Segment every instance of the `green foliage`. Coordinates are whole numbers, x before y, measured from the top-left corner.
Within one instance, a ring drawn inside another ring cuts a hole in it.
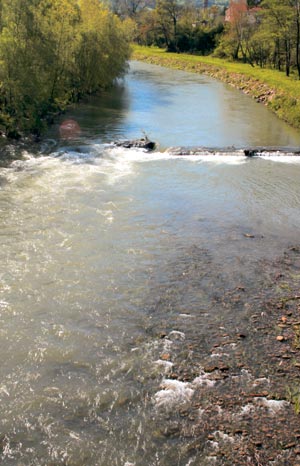
[[[49,118],[72,100],[76,100],[85,94],[94,92],[110,84],[114,78],[120,75],[125,69],[130,50],[126,30],[120,20],[115,16],[98,0],[3,0],[0,4],[0,124],[0,129],[11,137],[28,131],[40,133]]]
[[[229,58],[229,57],[263,67],[270,67],[285,71],[286,75],[290,77],[296,69],[300,80],[300,0],[263,0],[259,2],[255,0],[248,0],[248,6],[240,2],[232,2],[230,8],[230,12],[228,25],[218,47],[215,51],[215,56]]]
[[[250,8],[255,7],[259,5],[260,5],[260,4],[262,0],[247,0],[248,7]]]
[[[299,386],[296,385],[292,387],[288,387],[287,392],[287,400],[291,403],[293,404],[295,412],[297,415],[300,414],[300,390]]]
[[[216,46],[223,29],[223,18],[221,14],[221,10],[216,6],[204,9],[197,7],[192,3],[178,0],[157,0],[155,9],[142,11],[136,18],[137,26],[136,42],[142,45],[156,45],[166,49],[170,52],[187,52],[198,53],[206,55],[212,52]]]

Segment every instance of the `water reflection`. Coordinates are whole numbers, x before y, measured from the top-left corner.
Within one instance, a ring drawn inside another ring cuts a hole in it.
[[[59,139],[60,133],[59,129],[61,125],[66,119],[76,121],[81,130],[81,137],[77,139],[82,142],[87,142],[91,139],[99,138],[104,142],[110,142],[117,139],[126,137],[126,122],[128,110],[130,103],[130,98],[127,87],[121,79],[113,88],[102,92],[100,96],[93,96],[85,99],[79,105],[75,105],[68,110],[67,117],[63,116],[58,120],[57,124],[50,127],[46,137],[50,138]],[[65,139],[61,143],[66,144]]]
[[[68,118],[76,120],[81,128],[83,139],[96,138],[101,142],[110,142],[118,139],[139,138],[146,132],[149,137],[159,143],[162,148],[181,145],[215,147],[228,147],[233,145],[237,147],[262,146],[300,147],[300,133],[282,122],[265,107],[242,93],[224,84],[204,76],[166,69],[156,66],[132,62],[129,75],[110,90],[104,92],[97,98],[88,99],[85,103],[68,112]],[[49,131],[49,137],[57,138],[57,126]]]
[[[164,147],[179,145],[198,145],[210,147],[225,147],[233,145],[237,147],[258,146],[300,146],[300,133],[284,124],[265,107],[242,93],[224,84],[207,77],[183,72],[176,72],[155,66],[146,65],[146,74],[144,64],[132,63],[132,73],[128,79],[129,96],[132,96],[130,109],[127,115],[130,131],[130,136],[136,136],[143,128],[149,133],[151,138],[157,141]],[[145,100],[146,106],[142,107]],[[135,133],[131,132],[135,127]]]

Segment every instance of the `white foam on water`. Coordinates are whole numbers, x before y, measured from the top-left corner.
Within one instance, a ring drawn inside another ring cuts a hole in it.
[[[242,416],[251,414],[255,409],[255,408],[252,403],[251,405],[250,403],[246,405],[244,405],[241,409],[241,411],[237,414],[241,416]]]
[[[268,399],[264,397],[257,397],[253,399],[253,403],[249,403],[243,406],[238,414],[238,416],[244,416],[251,415],[256,409],[263,408],[267,408],[268,412],[273,415],[274,415],[286,408],[291,404],[285,400],[280,400]]]
[[[247,369],[242,369],[239,375],[233,375],[232,378],[234,380],[243,380],[247,383],[249,383],[253,380],[253,376],[251,374]]]
[[[275,162],[285,163],[292,164],[299,164],[300,162],[300,156],[289,154],[284,155],[283,153],[279,151],[275,153],[263,153],[265,154],[259,156],[261,159],[270,161]]]
[[[199,408],[198,411],[198,415],[201,420],[202,417],[205,413],[205,409],[201,408]]]
[[[279,400],[269,399],[262,397],[260,397],[255,399],[255,403],[261,406],[263,406],[267,408],[271,414],[275,414],[289,406],[290,404],[288,401],[284,400]]]
[[[213,353],[209,356],[212,358],[218,358],[225,357],[229,357],[230,355],[226,353]]]
[[[181,160],[196,163],[222,164],[237,165],[249,162],[250,158],[243,155],[243,151],[235,151],[226,153],[222,152],[199,151],[196,155],[178,155],[172,154],[172,148],[165,152],[149,152],[139,148],[132,148],[128,149],[107,144],[99,144],[95,143],[88,146],[70,147],[63,147],[50,154],[37,156],[24,151],[22,160],[16,160],[7,168],[1,169],[1,173],[10,184],[29,172],[38,174],[38,176],[46,176],[41,182],[48,181],[49,189],[55,190],[57,183],[62,184],[62,179],[66,183],[70,178],[70,186],[77,186],[77,188],[88,189],[88,183],[85,183],[87,177],[96,174],[105,176],[107,185],[114,185],[122,179],[135,175],[138,171],[139,164],[166,160],[170,161]],[[265,154],[255,158],[285,163],[300,163],[300,157],[293,155],[284,155],[280,152]]]
[[[183,332],[174,330],[170,332],[168,336],[168,339],[173,340],[181,340],[181,341],[185,340],[185,334]]]
[[[224,409],[219,405],[216,406],[219,416],[220,415],[223,413]]]
[[[210,379],[211,374],[207,373],[202,370],[199,376],[198,376],[191,382],[185,382],[177,380],[169,379],[164,379],[160,385],[160,389],[154,396],[154,403],[156,407],[160,407],[165,406],[170,407],[183,404],[191,400],[191,398],[197,388],[205,386],[206,387],[213,387],[216,383],[216,381]]]
[[[237,154],[226,153],[220,152],[211,153],[210,151],[206,151],[200,152],[196,154],[176,155],[171,152],[166,152],[170,158],[175,159],[185,160],[190,162],[199,163],[206,163],[218,165],[222,164],[233,165],[240,165],[248,162],[248,158],[244,156],[242,152]]]
[[[12,453],[13,455],[13,451],[10,445],[10,439],[6,436],[5,435],[3,442],[3,444],[2,458],[13,458]]]
[[[139,163],[170,159],[170,154],[167,152],[150,152],[140,148],[132,148],[128,149],[121,147],[115,147],[108,149],[110,153],[121,158],[125,159],[130,162],[141,162]]]
[[[70,431],[69,434],[70,437],[75,440],[79,441],[81,440],[80,436],[76,433],[72,431]]]
[[[223,346],[228,346],[233,349],[236,349],[237,348],[237,344],[235,343],[231,343],[227,345],[225,345]]]
[[[110,149],[116,154],[118,153],[129,161],[136,162],[150,162],[156,160],[184,160],[195,163],[206,163],[218,165],[222,164],[233,165],[239,165],[247,163],[251,161],[251,157],[246,157],[243,150],[234,150],[231,152],[217,151],[213,152],[208,150],[199,151],[195,154],[188,149],[184,155],[176,154],[176,148],[170,148],[163,152],[148,152],[143,149],[137,149],[133,148],[129,149],[119,148]],[[296,164],[300,163],[300,156],[295,155],[292,153],[283,153],[282,151],[275,152],[266,152],[252,158],[259,159],[283,163]]]
[[[22,160],[17,160],[11,163],[10,167],[1,169],[1,173],[6,178],[8,182],[14,182],[22,177],[35,173],[41,177],[44,175],[50,186],[56,187],[58,182],[61,184],[63,179],[66,183],[70,180],[69,184],[73,190],[77,183],[80,187],[80,181],[84,182],[89,175],[97,174],[105,176],[108,185],[112,185],[119,181],[121,178],[125,178],[135,173],[134,162],[142,159],[142,154],[136,150],[127,151],[122,148],[106,148],[105,146],[95,144],[82,149],[80,148],[63,148],[49,155],[43,155],[37,156],[27,153],[24,155]]]
[[[196,457],[193,457],[189,459],[185,466],[191,466],[196,459]]]
[[[165,338],[163,341],[163,347],[164,351],[166,351],[170,350],[171,346],[172,348],[173,343],[174,342],[168,339],[169,338]]]
[[[212,448],[212,449],[216,451],[219,450],[219,443],[216,441],[208,440],[207,442],[208,446]]]
[[[216,381],[210,379],[211,375],[211,374],[204,371],[204,370],[200,370],[200,375],[195,378],[192,383],[192,386],[195,387],[204,386],[209,387],[213,387],[216,383]]]
[[[167,372],[172,368],[174,364],[170,361],[163,360],[159,359],[160,360],[154,361],[154,364],[161,367]]]
[[[154,403],[157,408],[164,407],[173,407],[182,405],[189,401],[193,395],[194,391],[191,387],[191,383],[176,380],[168,379],[164,379],[160,386],[161,389],[154,395]]]
[[[226,433],[222,431],[216,430],[218,431],[213,432],[212,436],[213,435],[220,440],[224,441],[222,442],[227,442],[232,444],[233,443],[235,442],[235,438]]]

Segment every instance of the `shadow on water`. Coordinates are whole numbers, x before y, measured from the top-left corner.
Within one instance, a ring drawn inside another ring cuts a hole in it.
[[[124,125],[130,104],[130,97],[124,82],[120,79],[112,88],[101,92],[100,96],[93,96],[86,98],[77,105],[69,109],[66,115],[62,115],[54,125],[48,131],[46,138],[54,139],[59,141],[60,137],[60,125],[66,120],[73,120],[77,122],[80,128],[80,133],[78,138],[78,142],[88,144],[97,139],[104,143],[109,143],[117,139],[126,138],[127,129]],[[68,140],[63,140],[63,144],[68,144]],[[74,144],[74,138],[69,142]]]

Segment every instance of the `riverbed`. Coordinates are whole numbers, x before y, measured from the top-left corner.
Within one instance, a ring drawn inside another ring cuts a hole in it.
[[[287,395],[289,383],[279,384],[277,369],[278,355],[270,342],[293,347],[288,333],[280,343],[271,300],[296,292],[299,274],[300,182],[300,157],[282,155],[281,149],[297,149],[300,145],[300,134],[277,119],[265,107],[227,86],[209,78],[134,62],[127,77],[110,90],[69,110],[49,131],[38,151],[24,150],[22,158],[0,170],[1,267],[0,272],[1,369],[0,388],[1,461],[2,465],[173,466],[253,464],[281,465],[300,460],[296,451],[297,417]],[[111,141],[140,137],[145,134],[159,145],[155,152],[115,147]],[[168,147],[199,146],[215,148],[215,155],[173,156]],[[278,147],[278,153],[249,159],[237,153],[236,148],[257,146]],[[295,445],[288,448],[284,427],[287,417],[292,425]],[[275,320],[270,332],[262,339],[257,327],[266,327],[271,317]],[[266,435],[266,440],[260,440],[266,426],[274,426]],[[296,306],[288,318],[296,317]]]

